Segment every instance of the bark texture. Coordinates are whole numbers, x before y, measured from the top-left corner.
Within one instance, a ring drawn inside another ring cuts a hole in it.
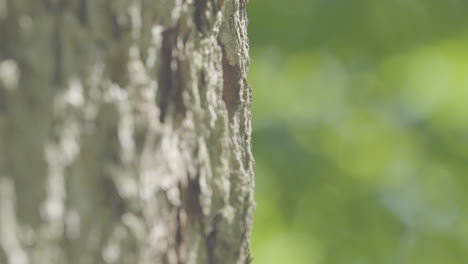
[[[104,263],[207,263],[250,263],[248,242],[253,206],[253,161],[250,149],[250,89],[246,81],[248,61],[248,45],[246,30],[245,0],[0,0],[0,263],[29,264]]]

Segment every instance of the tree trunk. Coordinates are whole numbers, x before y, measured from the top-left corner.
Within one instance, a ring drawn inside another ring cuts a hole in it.
[[[249,263],[251,258],[248,243],[253,205],[253,161],[250,149],[250,89],[246,81],[248,58],[248,44],[246,34],[245,0],[0,0],[0,263],[24,264],[109,263],[208,263]]]

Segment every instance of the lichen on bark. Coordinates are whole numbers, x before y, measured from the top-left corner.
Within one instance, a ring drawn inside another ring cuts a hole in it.
[[[250,114],[251,92],[246,80],[248,57],[246,2],[242,0],[67,0],[0,0],[0,214],[0,263],[175,263],[249,263],[251,259],[248,243],[254,204]]]

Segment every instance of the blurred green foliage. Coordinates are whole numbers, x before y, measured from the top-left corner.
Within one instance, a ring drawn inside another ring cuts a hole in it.
[[[256,196],[257,204],[252,240],[254,263],[265,264],[289,263],[334,264],[449,264],[468,263],[468,0],[251,0],[249,4],[249,33],[252,58],[249,75],[254,97],[253,110],[253,144],[256,161]]]

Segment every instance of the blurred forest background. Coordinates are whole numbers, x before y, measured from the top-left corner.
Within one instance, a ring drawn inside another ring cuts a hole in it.
[[[394,264],[449,264],[468,263],[468,0],[249,0],[249,33],[251,49],[250,83],[253,88],[254,153],[256,160],[256,195],[257,205],[252,241],[255,264]]]

